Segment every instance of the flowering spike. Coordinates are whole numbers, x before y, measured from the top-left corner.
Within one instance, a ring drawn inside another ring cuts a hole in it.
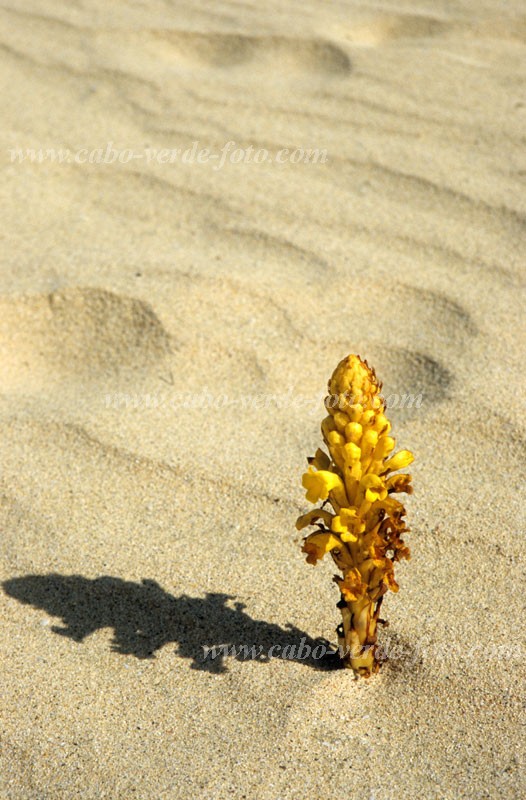
[[[298,519],[296,526],[300,529],[316,524],[318,529],[304,539],[303,549],[309,563],[314,564],[329,552],[344,577],[334,576],[342,597],[338,605],[342,613],[342,624],[338,628],[340,652],[344,665],[353,669],[356,674],[368,677],[379,670],[380,665],[376,651],[376,629],[383,596],[388,589],[396,593],[399,588],[394,576],[394,563],[411,555],[401,536],[408,530],[403,519],[405,507],[391,495],[401,492],[412,493],[411,476],[407,474],[390,474],[408,466],[413,460],[413,455],[407,449],[391,455],[396,443],[390,435],[391,425],[385,415],[385,403],[380,394],[381,386],[373,369],[356,355],[350,355],[339,363],[328,383],[329,394],[325,402],[328,414],[321,424],[322,432],[329,454],[318,450],[302,480],[308,502],[331,504],[334,514],[325,507],[312,510]]]

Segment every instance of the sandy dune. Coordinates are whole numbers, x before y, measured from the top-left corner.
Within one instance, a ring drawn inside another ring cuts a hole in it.
[[[524,797],[524,530],[524,306],[526,14],[520,2],[381,3],[126,2],[15,0],[1,6],[3,254],[0,275],[0,525],[2,540],[2,702],[0,795],[11,800],[196,798],[443,800]],[[339,359],[352,351],[367,357],[383,380],[398,445],[415,451],[414,494],[408,501],[413,559],[399,568],[401,591],[386,598],[384,639],[392,654],[379,676],[364,682],[320,659],[219,657],[205,662],[202,648],[221,644],[269,647],[334,642],[338,616],[331,564],[305,565],[294,520],[307,507],[300,481],[306,457],[319,445],[325,383]],[[72,158],[17,156],[18,150],[107,151],[134,153],[128,163],[78,163]],[[219,164],[226,143],[267,150],[272,162]],[[326,163],[276,163],[282,148],[327,150]],[[184,163],[181,154],[195,142],[219,157],[207,163]],[[181,152],[172,163],[156,159],[162,149]]]

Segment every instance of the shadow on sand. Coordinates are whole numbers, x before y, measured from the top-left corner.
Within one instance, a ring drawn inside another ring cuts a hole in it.
[[[91,579],[76,575],[30,575],[9,579],[3,583],[4,592],[22,602],[44,610],[50,615],[61,618],[64,625],[51,627],[55,633],[80,642],[98,629],[112,628],[114,632],[112,649],[121,654],[132,655],[140,659],[153,658],[155,652],[171,641],[177,644],[176,652],[181,658],[191,659],[191,668],[214,673],[226,672],[224,653],[220,652],[213,658],[205,655],[209,648],[221,645],[236,646],[236,653],[230,652],[229,656],[241,661],[254,660],[264,663],[270,661],[268,651],[275,644],[282,648],[295,646],[297,655],[301,639],[308,657],[288,657],[306,666],[320,670],[335,669],[340,665],[337,656],[327,652],[330,643],[323,639],[313,639],[300,629],[291,625],[285,627],[253,619],[245,612],[246,605],[238,601],[229,605],[235,598],[227,594],[210,593],[201,598],[182,595],[175,597],[166,592],[156,581],[145,579],[138,583],[107,576]],[[310,655],[315,647],[325,656],[317,658]],[[238,650],[244,645],[255,650]]]

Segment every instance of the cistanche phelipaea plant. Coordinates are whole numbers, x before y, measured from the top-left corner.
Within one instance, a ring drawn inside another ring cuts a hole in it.
[[[401,536],[409,530],[404,522],[405,507],[393,494],[412,492],[411,475],[398,473],[413,461],[412,453],[404,449],[392,456],[396,441],[390,436],[391,426],[385,414],[385,402],[380,393],[381,387],[374,370],[358,356],[350,355],[339,363],[328,383],[329,394],[325,402],[328,414],[320,426],[328,452],[318,449],[302,479],[308,502],[322,505],[299,517],[296,523],[298,531],[313,525],[317,528],[304,539],[302,549],[313,566],[328,552],[342,574],[334,577],[342,596],[338,604],[343,619],[337,630],[340,655],[345,666],[353,669],[356,675],[368,677],[377,672],[380,666],[377,642],[377,627],[383,598],[388,589],[396,593],[399,588],[394,575],[394,566],[397,561],[410,558],[410,551]]]

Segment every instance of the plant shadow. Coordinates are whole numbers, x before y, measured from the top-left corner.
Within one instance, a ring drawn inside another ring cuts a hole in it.
[[[156,651],[171,642],[176,643],[176,654],[182,658],[191,660],[190,668],[213,673],[226,672],[225,653],[222,647],[213,658],[209,648],[228,645],[229,655],[239,661],[254,660],[264,663],[270,660],[269,649],[278,644],[277,657],[288,646],[288,659],[318,670],[339,668],[339,659],[325,639],[313,639],[300,629],[290,624],[283,626],[251,618],[245,611],[246,605],[241,602],[227,603],[236,599],[232,595],[208,592],[204,597],[174,596],[168,593],[154,580],[144,579],[139,583],[108,576],[91,579],[78,575],[49,574],[45,575],[28,575],[7,580],[2,584],[6,594],[24,603],[46,611],[49,615],[61,618],[63,626],[53,625],[51,631],[80,643],[97,629],[110,628],[114,631],[112,650],[123,655],[132,655],[140,659],[152,659]],[[302,658],[298,648],[302,639],[304,643]],[[316,647],[322,655],[318,658],[312,654]]]

